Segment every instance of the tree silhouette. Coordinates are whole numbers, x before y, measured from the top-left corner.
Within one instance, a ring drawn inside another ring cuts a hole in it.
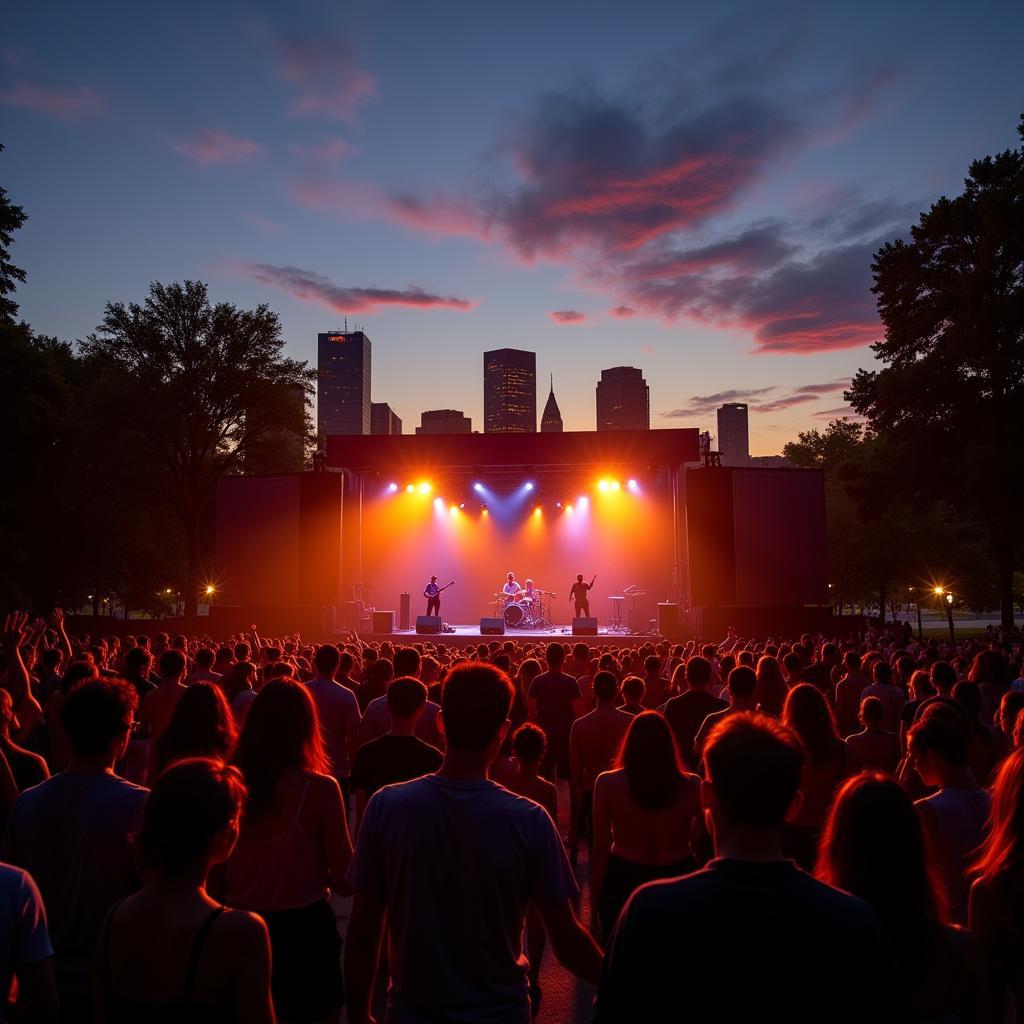
[[[225,302],[211,305],[205,283],[189,281],[167,285],[154,282],[143,304],[110,303],[98,328],[81,347],[96,369],[99,385],[108,388],[118,429],[139,442],[144,455],[152,458],[152,485],[169,503],[182,527],[187,567],[183,590],[185,614],[195,614],[199,594],[206,581],[205,560],[211,515],[218,479],[252,465],[255,451],[277,432],[295,428],[294,395],[296,387],[310,395],[317,373],[302,362],[284,357],[279,318],[265,305],[246,311]]]
[[[13,233],[22,227],[27,217],[22,208],[11,203],[8,199],[6,190],[0,187],[0,322],[11,324],[15,322],[18,306],[9,296],[17,287],[16,282],[24,282],[26,278],[25,272],[9,260],[9,248],[13,240]],[[5,148],[0,143],[0,153]]]
[[[911,229],[911,240],[886,243],[875,256],[873,271],[879,312],[885,328],[885,339],[872,347],[886,368],[876,371],[859,371],[845,397],[869,422],[874,432],[890,438],[902,454],[908,482],[920,493],[940,494],[968,509],[985,524],[998,577],[1002,623],[1013,625],[1013,577],[1021,534],[1024,451],[1021,415],[1024,408],[1024,146],[972,162],[962,195],[938,200]],[[1018,129],[1024,141],[1024,116]]]

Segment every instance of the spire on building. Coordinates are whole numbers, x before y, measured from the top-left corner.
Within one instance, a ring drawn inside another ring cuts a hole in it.
[[[543,413],[541,423],[541,432],[563,432],[563,424],[559,408],[554,395],[553,386],[553,373],[550,380],[550,392]]]

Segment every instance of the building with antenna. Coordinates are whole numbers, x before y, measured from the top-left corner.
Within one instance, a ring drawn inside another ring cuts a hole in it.
[[[551,375],[550,384],[550,392],[545,406],[543,412],[540,429],[541,432],[563,432],[563,423],[559,408],[553,392],[553,375]]]

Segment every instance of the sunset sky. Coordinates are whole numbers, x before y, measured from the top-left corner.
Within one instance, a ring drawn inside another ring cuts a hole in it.
[[[0,58],[0,181],[29,215],[12,255],[30,276],[18,293],[22,316],[41,332],[79,339],[95,328],[107,300],[142,300],[150,280],[202,278],[214,297],[249,306],[265,301],[280,314],[290,355],[315,361],[317,332],[358,323],[373,342],[373,400],[390,402],[411,433],[423,409],[460,407],[482,428],[482,352],[503,345],[537,351],[540,413],[551,372],[567,430],[595,428],[594,386],[603,366],[641,366],[651,388],[652,427],[714,426],[714,410],[724,399],[750,402],[752,452],[773,454],[798,432],[842,413],[842,388],[872,357],[867,347],[879,334],[870,287],[871,252],[904,232],[935,197],[959,191],[970,159],[1013,146],[1024,97],[1021,63],[1022,3],[693,4],[680,2],[418,2],[126,4],[40,1],[7,9]]]

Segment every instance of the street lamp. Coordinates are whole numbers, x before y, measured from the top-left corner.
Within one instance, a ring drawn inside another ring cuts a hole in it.
[[[947,619],[951,644],[955,642],[955,638],[953,614],[952,608],[954,597],[952,593],[948,591],[945,595]]]

